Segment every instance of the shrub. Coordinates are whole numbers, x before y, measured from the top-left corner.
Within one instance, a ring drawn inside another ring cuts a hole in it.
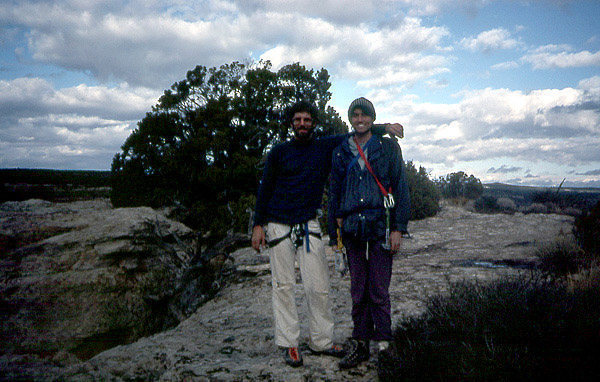
[[[421,166],[417,169],[412,161],[407,161],[405,166],[407,173],[407,181],[409,185],[411,204],[411,220],[417,220],[432,216],[434,216],[440,209],[439,203],[440,199],[440,193],[434,182],[429,179],[426,169]]]
[[[600,201],[598,201],[591,211],[584,213],[577,217],[574,222],[573,233],[578,243],[588,255],[597,259],[600,258]]]
[[[560,192],[560,188],[558,189],[549,189],[542,191],[536,191],[531,196],[531,202],[543,204],[555,213],[569,214],[571,215],[576,210],[590,209],[597,201],[597,194],[593,192],[576,192],[572,190],[563,192]]]
[[[452,197],[454,198],[449,198],[445,200],[450,204],[454,206],[457,206],[464,207],[469,205],[470,200],[464,197]]]
[[[543,214],[548,213],[548,209],[544,204],[538,203],[533,203],[526,206],[521,207],[519,210],[520,211],[527,214],[528,213],[539,213]]]
[[[597,361],[597,350],[600,343],[600,324],[597,313],[600,308],[600,290],[596,288],[576,289],[572,290],[561,284],[553,283],[534,278],[519,277],[486,283],[464,282],[451,285],[449,295],[432,297],[427,302],[423,316],[408,319],[401,323],[395,332],[392,348],[394,356],[382,357],[378,366],[380,380],[431,381],[454,381],[473,380],[477,381],[548,380],[594,380],[600,373],[600,365]]]
[[[512,199],[504,197],[497,198],[493,196],[489,195],[483,195],[474,201],[473,207],[476,212],[485,213],[506,213],[510,214],[514,213],[517,209],[516,203]]]
[[[539,268],[547,275],[557,276],[560,277],[575,273],[585,268],[589,268],[591,264],[590,259],[585,253],[573,240],[563,239],[541,247],[536,250],[536,255],[540,260]]]
[[[484,195],[476,199],[474,203],[474,207],[475,211],[483,213],[494,213],[499,212],[500,209],[497,202],[497,199],[492,196]]]
[[[517,207],[515,203],[512,199],[503,197],[504,198],[498,198],[497,201],[497,205],[499,209],[503,212],[508,213],[513,213],[515,212]]]

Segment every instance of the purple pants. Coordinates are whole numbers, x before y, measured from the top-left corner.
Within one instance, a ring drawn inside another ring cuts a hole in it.
[[[352,336],[357,339],[365,340],[386,341],[392,340],[391,323],[391,307],[389,291],[392,269],[392,253],[382,248],[382,241],[369,241],[368,256],[368,261],[366,256],[367,242],[344,237],[344,244],[346,248],[351,279],[352,315],[354,327]]]

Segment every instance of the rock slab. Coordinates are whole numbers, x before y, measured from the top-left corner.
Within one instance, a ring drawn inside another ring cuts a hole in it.
[[[337,359],[325,356],[314,356],[304,351],[304,366],[296,369],[287,367],[273,341],[270,274],[260,265],[269,262],[265,254],[257,255],[247,247],[233,254],[239,277],[236,282],[221,290],[214,299],[200,307],[194,314],[174,328],[156,335],[143,338],[131,344],[116,347],[99,354],[87,361],[62,370],[61,378],[84,381],[101,380],[215,381],[244,380],[302,381],[309,380],[361,380],[368,381],[376,379],[375,354],[369,361],[352,370],[340,371],[337,366]],[[451,281],[468,280],[489,280],[494,278],[518,274],[536,263],[535,249],[571,232],[572,217],[553,214],[507,214],[489,215],[477,214],[456,206],[444,205],[442,211],[435,217],[409,223],[412,238],[404,240],[402,252],[395,257],[391,288],[393,319],[395,324],[405,317],[422,313],[427,296],[444,292]],[[328,252],[332,281],[331,295],[336,327],[335,334],[338,341],[344,341],[352,332],[349,279],[334,275],[332,253]],[[301,284],[297,284],[296,295],[302,326],[302,342],[306,345],[308,332],[305,303]]]

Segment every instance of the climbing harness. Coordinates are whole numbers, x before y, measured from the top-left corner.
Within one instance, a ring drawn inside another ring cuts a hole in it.
[[[370,165],[362,149],[355,136],[353,141],[355,142],[360,155],[364,162],[368,170],[374,178],[382,193],[383,197],[384,205],[386,216],[386,225],[385,242],[382,246],[385,250],[390,250],[391,246],[389,238],[390,234],[390,211],[395,205],[395,201],[393,196],[391,192],[392,190],[390,186],[389,191],[386,190],[377,177]],[[368,247],[368,241],[367,244]]]
[[[310,232],[308,226],[308,222],[292,225],[289,232],[282,236],[278,238],[268,241],[269,247],[273,247],[289,237],[297,250],[303,243],[304,240],[306,244],[306,252],[309,253],[310,251],[310,242],[309,237],[312,236],[321,239],[321,236],[319,232]]]

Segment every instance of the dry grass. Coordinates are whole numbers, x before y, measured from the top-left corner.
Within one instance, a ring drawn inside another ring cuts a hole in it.
[[[569,287],[564,283],[559,283],[536,277],[523,277],[486,283],[463,282],[452,285],[449,295],[432,297],[428,302],[426,313],[419,317],[404,322],[395,330],[394,356],[382,357],[378,369],[381,380],[435,381],[447,381],[592,380],[600,376],[600,364],[596,361],[600,343],[600,293],[598,271],[594,272],[587,281],[581,280]]]

